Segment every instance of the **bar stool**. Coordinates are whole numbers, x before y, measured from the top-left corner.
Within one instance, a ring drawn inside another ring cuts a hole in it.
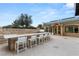
[[[36,36],[31,36],[30,40],[29,38],[28,41],[28,47],[32,48],[34,46],[37,44],[36,40]]]
[[[45,41],[45,32],[43,35],[43,44]]]
[[[37,41],[37,45],[41,44],[40,43],[40,35],[37,35],[37,39],[36,37]]]
[[[24,47],[27,48],[27,37],[26,36],[22,38],[24,43]]]
[[[31,36],[27,36],[27,48],[30,48],[31,44],[30,40],[28,40],[32,37]]]
[[[51,39],[50,36],[51,34],[49,32],[47,37],[49,41]]]
[[[47,33],[45,33],[44,38],[44,42],[47,42]]]
[[[37,39],[36,35],[31,37],[33,41],[32,44],[32,46],[36,46],[37,45],[37,41],[36,37]]]
[[[40,38],[40,44],[44,43],[43,42],[43,34],[40,34],[39,40]]]
[[[26,48],[26,44],[27,40],[26,42],[27,38],[28,37],[18,37],[18,39],[16,43],[16,52],[18,53],[25,50]]]

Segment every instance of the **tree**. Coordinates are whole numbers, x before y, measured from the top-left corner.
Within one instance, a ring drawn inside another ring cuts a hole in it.
[[[11,25],[3,26],[3,28],[31,28],[29,29],[34,28],[36,27],[31,26],[32,22],[32,21],[31,17],[33,17],[26,14],[23,14],[23,13],[18,17],[19,18],[14,21],[13,22]]]
[[[25,18],[23,14],[21,14],[18,20],[18,25],[20,26],[24,26],[24,18]]]
[[[27,27],[31,26],[29,25],[32,24],[32,20],[31,17],[33,16],[29,16],[29,18],[27,14],[23,15],[25,16],[23,20],[24,21],[24,25]]]
[[[15,20],[12,24],[12,27],[16,28],[19,27],[19,20]]]
[[[3,26],[3,28],[11,28],[13,26],[11,25],[6,25],[8,26]]]
[[[26,14],[21,14],[19,18],[13,22],[13,27],[16,27],[27,28],[32,24],[32,20],[31,17],[33,16],[29,16]]]
[[[32,26],[27,27],[30,29],[36,29],[36,27]]]
[[[43,25],[41,24],[40,24],[36,27],[42,29],[43,29]]]

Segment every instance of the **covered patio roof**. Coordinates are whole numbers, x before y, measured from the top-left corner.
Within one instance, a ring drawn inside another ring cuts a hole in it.
[[[47,26],[58,23],[63,24],[67,22],[75,21],[79,21],[79,16],[73,16],[75,17],[71,17],[62,19],[52,21],[45,23],[46,26],[49,25]]]

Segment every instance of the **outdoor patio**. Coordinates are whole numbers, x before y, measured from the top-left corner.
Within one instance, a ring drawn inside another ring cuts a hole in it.
[[[0,55],[3,56],[10,56],[8,55],[13,56],[79,56],[79,38],[75,37],[62,36],[52,35],[51,36],[52,38],[53,39],[40,45],[36,46],[32,48],[28,48],[24,51],[17,54],[15,53],[11,53],[13,52],[8,51],[7,47],[7,43],[5,44],[1,44],[0,47]]]

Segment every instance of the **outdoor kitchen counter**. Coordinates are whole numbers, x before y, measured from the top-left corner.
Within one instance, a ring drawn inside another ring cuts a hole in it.
[[[9,35],[4,35],[4,38],[5,40],[8,40],[8,47],[10,51],[18,51],[18,49],[21,49],[17,47],[22,45],[21,44],[23,44],[24,48],[26,47],[26,43],[27,43],[28,37],[35,36],[37,37],[38,35],[45,35],[45,34],[48,34],[48,32],[44,32],[44,33],[32,33],[32,34],[22,34],[22,35],[17,35],[17,34],[9,34]],[[17,49],[18,48],[18,49]]]
[[[45,33],[38,33],[26,34],[19,35],[15,34],[10,34],[4,35],[4,39],[15,38],[26,36],[31,36],[35,35],[33,36],[38,35],[49,33],[47,32],[43,32]]]

